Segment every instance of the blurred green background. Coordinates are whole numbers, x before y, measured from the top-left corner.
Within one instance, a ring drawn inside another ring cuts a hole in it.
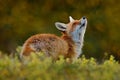
[[[40,33],[51,33],[61,36],[60,32],[56,29],[54,23],[58,21],[61,22],[68,23],[69,21],[68,17],[71,15],[72,17],[76,19],[80,19],[82,16],[86,16],[88,20],[88,24],[85,36],[85,38],[83,50],[83,55],[84,53],[86,57],[94,57],[98,59],[102,59],[108,55],[112,54],[117,58],[115,59],[120,59],[120,21],[120,0],[0,0],[0,50],[5,52],[7,53],[11,53],[15,52],[17,46],[22,46],[22,45],[27,38],[35,34]]]

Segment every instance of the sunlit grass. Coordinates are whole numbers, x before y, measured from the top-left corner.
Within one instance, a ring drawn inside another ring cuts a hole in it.
[[[115,61],[113,56],[109,56],[111,57],[109,59],[104,61],[103,63],[99,64],[94,58],[86,59],[85,56],[83,56],[80,58],[76,60],[72,63],[68,63],[66,59],[65,61],[61,55],[59,60],[53,63],[51,58],[46,58],[42,53],[38,53],[38,55],[34,54],[34,53],[30,56],[26,58],[24,58],[22,62],[19,60],[17,55],[14,56],[16,57],[12,57],[5,55],[3,55],[1,51],[0,53],[0,80],[37,80],[35,79],[40,80],[116,80],[120,79],[120,64],[116,61]],[[18,50],[19,52],[19,49]]]

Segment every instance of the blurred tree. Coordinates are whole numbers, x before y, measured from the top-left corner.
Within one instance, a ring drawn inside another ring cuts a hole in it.
[[[107,51],[108,54],[112,54],[115,55],[117,59],[120,59],[120,49],[119,51],[120,43],[120,34],[119,36],[120,25],[119,20],[120,22],[120,1],[116,0],[68,0],[60,1],[62,0],[42,0],[44,1],[38,0],[0,0],[0,45],[1,43],[0,48],[2,51],[8,52],[10,53],[15,51],[15,49],[18,45],[22,45],[25,40],[30,36],[34,34],[41,33],[52,33],[60,35],[59,31],[54,27],[54,22],[59,21],[67,23],[68,21],[68,16],[73,16],[73,18],[78,19],[85,15],[88,19],[88,25],[87,30],[85,36],[85,44],[83,50],[83,54],[84,54],[88,57],[92,56],[97,58],[98,59],[102,59],[102,58]]]

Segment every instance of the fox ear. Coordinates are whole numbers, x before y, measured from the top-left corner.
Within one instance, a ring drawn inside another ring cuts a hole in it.
[[[66,24],[58,22],[56,22],[55,25],[58,30],[62,31],[66,31]]]
[[[73,22],[74,20],[70,15],[69,18],[70,22]]]

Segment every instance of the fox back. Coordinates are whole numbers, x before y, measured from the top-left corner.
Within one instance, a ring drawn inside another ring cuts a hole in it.
[[[83,17],[79,20],[74,20],[71,16],[69,17],[70,21],[68,24],[66,24],[58,22],[55,23],[56,28],[62,32],[62,36],[60,37],[57,36],[53,34],[37,34],[32,36],[26,40],[22,48],[22,52],[20,54],[21,58],[23,56],[29,56],[31,52],[35,52],[35,53],[39,52],[43,52],[45,55],[49,57],[50,56],[55,60],[57,60],[58,59],[60,55],[64,56],[64,58],[77,59],[81,53],[83,51],[81,50],[83,45],[84,35],[86,30],[87,24],[87,19],[84,17]]]

